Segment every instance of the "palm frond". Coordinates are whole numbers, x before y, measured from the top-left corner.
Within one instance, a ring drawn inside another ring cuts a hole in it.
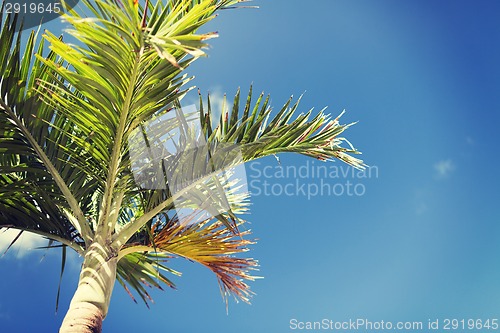
[[[223,109],[216,124],[212,115],[212,105],[207,97],[207,110],[204,109],[201,94],[199,107],[201,126],[208,147],[215,147],[215,156],[218,151],[222,157],[227,153],[224,147],[229,147],[232,154],[236,153],[241,154],[241,158],[220,159],[222,168],[230,168],[242,163],[266,156],[289,152],[298,153],[324,161],[338,159],[356,168],[361,169],[365,167],[363,161],[351,155],[360,154],[341,134],[353,124],[340,124],[339,119],[342,114],[334,119],[322,110],[313,116],[311,110],[305,114],[300,114],[294,118],[300,99],[292,104],[293,101],[291,97],[278,112],[271,118],[272,109],[269,104],[269,96],[264,99],[264,94],[261,94],[254,105],[252,105],[252,89],[251,87],[242,111],[240,108],[240,90],[236,92],[231,113]],[[114,242],[118,244],[124,244],[149,221],[155,218],[158,214],[173,208],[175,201],[187,193],[195,191],[202,202],[209,201],[214,193],[213,188],[202,185],[211,175],[205,175],[175,194],[169,193],[164,196],[156,196],[155,204],[132,219],[114,238]],[[227,222],[225,226],[234,231],[234,223]],[[181,165],[192,165],[188,163],[179,163],[178,170]]]
[[[21,32],[15,38],[16,15],[7,15],[3,23],[0,39],[1,48],[0,57],[0,178],[1,185],[0,200],[0,227],[16,228],[37,233],[48,237],[52,236],[79,251],[82,240],[82,229],[85,237],[90,236],[78,203],[84,196],[73,189],[82,185],[78,175],[64,164],[62,153],[57,149],[58,131],[52,131],[42,119],[47,118],[57,120],[53,110],[42,104],[33,90],[36,84],[35,77],[49,78],[46,68],[37,60],[32,57],[34,53],[43,54],[45,45],[41,43],[36,47],[36,34],[32,31],[23,50],[21,50]],[[54,59],[55,55],[49,52],[47,59]],[[72,212],[81,218],[71,219]]]
[[[154,225],[151,232],[155,235],[150,246],[155,246],[158,250],[188,259],[204,265],[215,273],[220,284],[222,295],[227,303],[227,297],[232,294],[237,299],[248,302],[252,294],[248,286],[243,280],[253,281],[256,277],[252,276],[249,272],[257,267],[257,261],[250,258],[241,258],[234,256],[248,251],[248,246],[255,242],[243,238],[251,234],[249,230],[243,231],[236,235],[229,230],[219,221],[206,220],[200,223],[179,223],[178,219],[174,217],[165,223],[158,223]],[[244,223],[240,220],[239,227]]]
[[[163,291],[161,284],[164,284],[171,288],[175,288],[175,284],[168,279],[162,272],[167,272],[179,276],[180,273],[172,269],[168,268],[165,264],[172,256],[156,253],[152,254],[145,252],[135,252],[124,255],[118,263],[117,274],[117,280],[128,293],[134,302],[137,302],[130,289],[134,290],[141,298],[149,308],[148,302],[152,302],[153,300],[146,288],[156,288]]]
[[[294,117],[300,102],[300,97],[294,104],[291,97],[271,119],[272,109],[269,104],[269,95],[264,99],[263,92],[252,107],[252,86],[248,94],[242,111],[240,103],[240,91],[239,88],[234,98],[232,111],[222,110],[220,117],[214,124],[213,114],[209,96],[207,100],[208,109],[204,112],[202,99],[200,94],[200,117],[206,138],[209,143],[228,143],[238,145],[242,153],[244,162],[265,156],[288,152],[298,153],[324,161],[338,159],[356,168],[365,168],[364,162],[352,156],[359,153],[341,134],[355,123],[341,125],[339,120],[343,113],[334,119],[322,110],[313,116],[313,109]]]

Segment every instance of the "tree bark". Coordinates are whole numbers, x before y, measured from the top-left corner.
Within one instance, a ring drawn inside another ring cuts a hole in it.
[[[64,319],[59,332],[62,333],[100,333],[102,330],[102,321],[106,317],[113,288],[116,277],[117,261],[116,253],[103,242],[95,242],[91,244],[86,252],[77,289],[71,301],[69,309]]]

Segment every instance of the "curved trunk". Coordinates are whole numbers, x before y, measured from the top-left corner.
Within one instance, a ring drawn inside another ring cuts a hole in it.
[[[89,248],[86,253],[77,289],[73,297],[60,329],[59,333],[100,333],[102,330],[102,322],[107,313],[114,284],[116,278],[117,260],[116,254],[108,247],[104,246],[98,242],[94,242]]]

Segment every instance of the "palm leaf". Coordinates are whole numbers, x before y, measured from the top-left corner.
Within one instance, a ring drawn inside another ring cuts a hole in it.
[[[132,288],[139,294],[146,304],[153,300],[144,287],[144,282],[149,286],[153,286],[161,289],[159,282],[165,283],[171,287],[175,287],[166,277],[160,274],[160,270],[169,270],[163,263],[173,257],[181,257],[203,265],[215,273],[219,282],[222,295],[227,304],[228,296],[233,295],[235,299],[247,302],[253,294],[244,280],[254,280],[258,277],[250,275],[249,271],[257,269],[257,261],[251,258],[242,258],[235,256],[248,251],[248,246],[255,242],[243,238],[250,234],[250,229],[235,235],[218,220],[208,219],[201,222],[197,221],[194,214],[190,217],[194,220],[185,219],[181,222],[176,214],[170,219],[166,213],[161,219],[157,219],[150,229],[136,235],[127,246],[123,248],[120,256],[128,259],[118,271],[123,284],[127,281]],[[140,264],[135,268],[129,266],[131,260]],[[238,224],[240,228],[245,222],[240,219]],[[129,295],[134,299],[128,287]],[[174,275],[178,273],[170,270]],[[144,250],[142,254],[137,253]],[[119,264],[122,265],[123,258]]]
[[[44,46],[42,42],[35,50],[36,33],[32,32],[27,41],[24,52],[21,51],[21,34],[15,35],[16,16],[8,15],[3,23],[0,39],[1,46],[0,61],[1,76],[0,85],[1,96],[0,101],[0,181],[1,185],[0,198],[0,227],[16,228],[55,238],[80,251],[83,240],[80,233],[82,229],[81,221],[70,220],[66,213],[74,210],[77,216],[81,211],[72,192],[71,182],[64,182],[63,178],[73,178],[73,183],[78,186],[75,174],[58,159],[61,155],[52,141],[60,140],[57,131],[50,131],[48,125],[39,118],[54,118],[54,112],[39,101],[33,91],[35,84],[34,75],[48,79],[46,68],[38,61],[33,59],[33,53],[44,53]],[[50,52],[46,58],[52,59],[56,56]]]
[[[222,295],[227,303],[227,297],[231,295],[248,303],[252,293],[248,286],[243,280],[253,281],[256,277],[249,274],[249,271],[254,270],[258,262],[250,258],[240,258],[233,255],[248,252],[248,246],[255,242],[243,239],[250,234],[249,229],[236,235],[229,230],[219,221],[207,220],[201,223],[182,224],[174,218],[164,224],[158,223],[153,226],[154,244],[160,250],[200,263],[213,271],[216,275],[220,284]],[[240,220],[239,226],[244,223]],[[156,232],[156,228],[161,229]]]
[[[137,302],[130,289],[131,288],[137,292],[147,307],[149,302],[154,301],[145,287],[156,288],[163,291],[161,284],[165,284],[171,288],[175,288],[175,284],[168,279],[162,272],[167,272],[176,275],[180,275],[180,273],[169,268],[165,264],[172,256],[161,254],[154,254],[133,252],[123,256],[118,264],[117,275],[118,282],[123,286],[134,302]]]
[[[293,105],[291,97],[271,120],[272,109],[269,105],[269,96],[263,101],[263,92],[252,108],[251,102],[252,98],[252,88],[251,86],[243,110],[243,115],[238,119],[240,112],[240,89],[235,96],[231,114],[223,108],[219,122],[213,125],[212,112],[202,112],[201,118],[202,126],[205,130],[205,135],[209,143],[228,143],[238,145],[242,152],[244,162],[269,155],[287,152],[299,153],[325,161],[334,159],[338,159],[356,168],[361,169],[365,167],[364,162],[350,155],[359,153],[345,138],[340,136],[344,131],[354,124],[340,124],[339,120],[343,113],[337,117],[333,119],[322,110],[312,117],[312,109],[304,114],[300,114],[293,119],[300,102],[300,97]],[[209,111],[211,108],[209,96],[207,102]],[[199,109],[203,108],[202,101]],[[347,143],[347,147],[342,145]]]

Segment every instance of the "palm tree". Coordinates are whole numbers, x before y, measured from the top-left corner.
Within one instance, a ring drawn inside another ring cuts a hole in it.
[[[220,117],[214,117],[209,96],[205,104],[200,96],[198,133],[188,122],[192,114],[180,115],[180,101],[190,88],[185,88],[190,79],[185,73],[187,67],[204,54],[205,41],[217,34],[197,34],[198,28],[214,18],[216,12],[243,2],[236,0],[177,0],[140,3],[136,0],[82,0],[80,13],[70,8],[64,17],[71,27],[68,32],[78,43],[71,44],[45,30],[40,42],[33,31],[21,47],[21,33],[16,33],[17,17],[10,15],[1,18],[0,51],[0,227],[38,234],[49,240],[48,247],[62,247],[64,265],[67,247],[84,257],[79,283],[59,332],[100,332],[102,321],[106,316],[115,280],[123,286],[135,301],[133,292],[147,304],[151,298],[145,287],[174,287],[167,273],[179,274],[166,265],[174,257],[182,257],[205,265],[217,275],[224,299],[231,295],[248,302],[251,292],[245,281],[254,279],[250,272],[257,264],[255,260],[236,256],[247,250],[249,232],[240,216],[246,209],[247,197],[237,190],[242,180],[216,176],[223,168],[226,175],[243,163],[265,156],[286,152],[295,152],[322,160],[339,159],[357,168],[365,167],[363,163],[349,154],[358,153],[340,134],[349,127],[323,113],[294,115],[299,103],[290,100],[272,117],[268,99],[262,94],[253,102],[252,88],[240,104],[240,90],[236,93],[230,113],[222,110]],[[146,153],[162,146],[165,134],[180,133],[177,148],[189,153],[161,157],[161,162],[148,160]],[[148,122],[156,125],[156,135],[145,136]],[[209,212],[202,218],[194,217],[201,208]],[[189,209],[190,213],[180,219],[179,209]],[[176,113],[176,117],[160,122],[161,117]],[[195,149],[200,141],[208,149]],[[130,140],[143,135],[146,141]],[[176,173],[179,169],[192,171]]]

